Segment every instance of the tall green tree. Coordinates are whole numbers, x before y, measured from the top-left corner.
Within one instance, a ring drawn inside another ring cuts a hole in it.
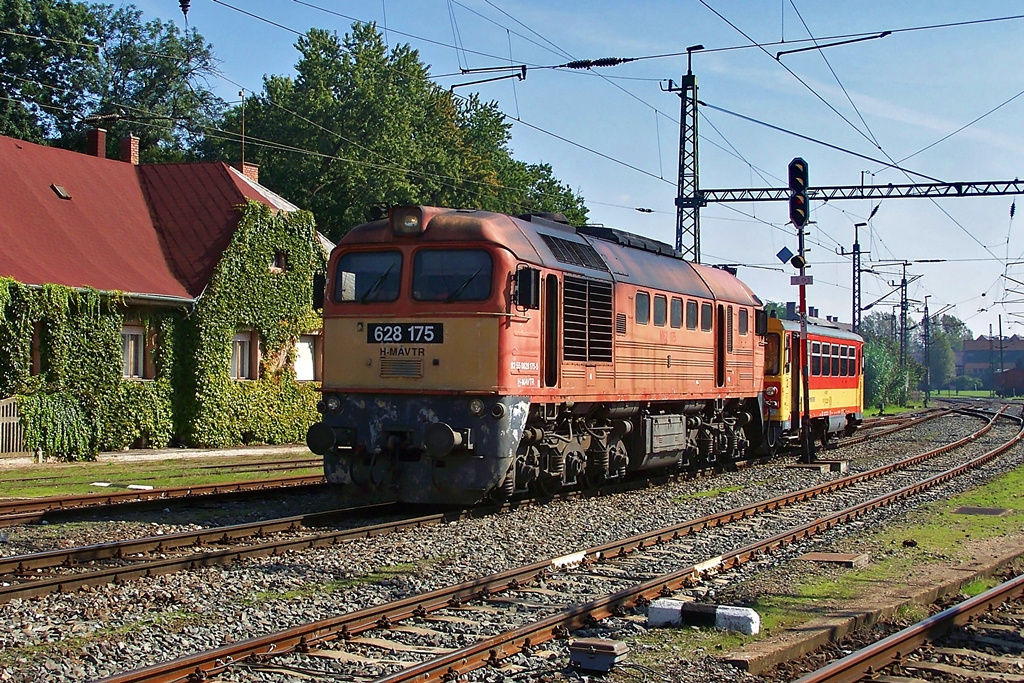
[[[99,49],[102,23],[94,11],[86,4],[57,0],[3,0],[0,4],[0,98],[0,133],[40,143],[58,135],[88,113],[92,105],[87,84],[94,81],[100,62]]]
[[[945,386],[955,375],[955,359],[949,335],[944,332],[939,332],[931,335],[929,353],[930,384],[932,389],[937,389]]]
[[[211,46],[194,30],[182,33],[172,22],[142,21],[142,11],[133,5],[114,6],[65,0],[2,0],[0,10],[0,116],[0,133],[38,142],[46,142],[73,149],[83,149],[88,117],[104,116],[100,125],[108,130],[111,150],[115,151],[117,138],[129,131],[139,136],[143,160],[185,159],[194,157],[194,148],[205,130],[220,119],[225,104],[213,94],[207,80],[217,73]]]
[[[580,223],[587,218],[583,199],[555,178],[550,165],[530,165],[512,159],[509,149],[509,126],[493,103],[481,103],[477,98],[459,99],[432,82],[417,52],[404,44],[389,50],[375,24],[355,24],[345,37],[314,28],[295,43],[300,54],[295,77],[266,76],[262,92],[228,113],[224,128],[241,133],[244,115],[246,159],[260,164],[260,181],[316,215],[318,227],[334,240],[388,206],[396,204],[428,204],[515,212],[534,211],[560,211]],[[229,142],[209,140],[205,151],[214,158],[237,159],[241,154],[241,139]]]

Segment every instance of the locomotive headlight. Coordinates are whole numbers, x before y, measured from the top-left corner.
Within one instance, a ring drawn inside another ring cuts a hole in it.
[[[414,235],[422,233],[425,229],[423,212],[421,207],[417,206],[411,206],[407,207],[392,207],[390,219],[392,229],[395,234],[404,235]]]
[[[478,417],[484,413],[485,409],[485,405],[483,401],[479,398],[475,398],[470,401],[469,406],[470,413]]]
[[[769,386],[765,388],[765,394],[768,396],[774,396],[778,393],[778,389],[773,386]]]
[[[327,408],[330,412],[336,413],[340,410],[341,406],[341,401],[337,396],[331,395],[325,400],[325,404]]]

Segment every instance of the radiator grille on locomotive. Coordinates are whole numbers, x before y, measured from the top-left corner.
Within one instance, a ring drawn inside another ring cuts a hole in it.
[[[397,358],[380,358],[380,377],[392,377],[423,378],[423,359],[419,358],[415,359]]]
[[[563,307],[564,319],[564,339],[563,358],[568,361],[581,361],[612,362],[613,315],[612,308],[612,287],[610,283],[566,276],[564,280]]]
[[[562,263],[586,267],[604,271],[608,271],[608,267],[598,253],[590,244],[574,242],[542,233],[540,235],[557,260]]]

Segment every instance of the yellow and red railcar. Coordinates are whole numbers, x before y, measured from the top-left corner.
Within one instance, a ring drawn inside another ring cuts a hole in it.
[[[807,325],[809,364],[809,393],[810,417],[813,437],[825,443],[840,434],[851,435],[863,421],[864,376],[863,338],[829,323],[820,322]],[[795,446],[801,439],[800,427],[803,411],[803,389],[799,361],[801,351],[799,322],[769,318],[766,339],[764,375],[765,400],[768,411],[766,442],[771,448]]]
[[[574,483],[594,484],[636,470],[739,457],[762,444],[764,432],[762,396],[765,317],[760,300],[730,272],[687,262],[665,244],[603,227],[575,228],[554,216],[511,216],[487,212],[423,207],[398,207],[387,218],[360,226],[347,233],[329,259],[324,308],[324,362],[320,421],[309,428],[309,448],[324,456],[327,479],[371,499],[463,504],[512,494],[529,486],[546,492]]]

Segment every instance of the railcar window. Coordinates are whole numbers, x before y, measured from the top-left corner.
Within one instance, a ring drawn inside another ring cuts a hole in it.
[[[822,344],[821,359],[821,374],[824,376],[831,376],[830,348],[830,344],[826,344]]]
[[[765,367],[764,371],[765,375],[771,376],[778,375],[780,370],[780,351],[781,341],[779,333],[769,333],[766,337],[765,360]]]
[[[821,344],[818,342],[812,342],[811,347],[811,375],[816,376],[821,376]]]
[[[377,252],[351,252],[342,256],[338,263],[335,280],[334,299],[339,302],[372,302],[393,301],[397,299],[401,280],[402,256],[399,251],[379,251]]]
[[[748,328],[749,324],[748,317],[748,310],[744,308],[739,309],[739,333],[742,337],[748,334]]]
[[[848,357],[848,353],[849,347],[843,345],[840,349],[840,376],[849,376]]]
[[[635,318],[637,324],[645,325],[649,323],[650,315],[650,295],[645,292],[637,292],[635,300],[636,306],[636,313]]]
[[[683,319],[683,303],[681,299],[676,298],[672,298],[670,308],[670,325],[674,328],[681,328]]]
[[[696,301],[692,300],[688,300],[686,303],[686,328],[689,330],[696,330],[698,325],[698,305]]]
[[[655,295],[654,302],[654,324],[657,326],[666,326],[667,310],[667,298],[662,295]]]
[[[839,345],[831,345],[831,376],[839,376],[839,368],[840,362],[839,349]]]
[[[421,301],[439,301],[447,303],[455,301],[479,301],[489,299],[491,292],[493,262],[489,252],[479,249],[420,249],[414,256],[412,289],[414,299]]]
[[[713,326],[713,316],[712,318],[713,311],[711,303],[701,303],[701,327],[702,331],[711,331]]]

